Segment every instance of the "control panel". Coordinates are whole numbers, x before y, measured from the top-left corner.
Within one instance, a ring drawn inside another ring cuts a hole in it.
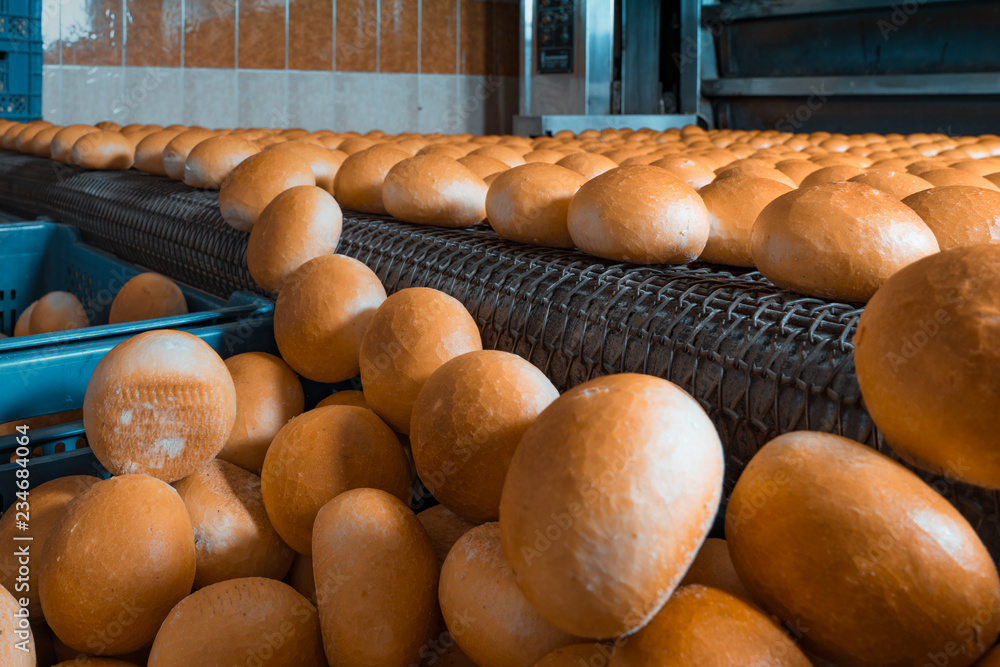
[[[562,74],[573,73],[574,65],[574,36],[575,14],[574,0],[537,0],[536,13],[538,59],[537,70],[538,74]]]

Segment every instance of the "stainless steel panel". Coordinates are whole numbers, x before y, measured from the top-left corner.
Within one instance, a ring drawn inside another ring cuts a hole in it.
[[[624,115],[613,114],[609,115],[551,115],[515,116],[513,125],[514,133],[523,136],[538,136],[555,133],[562,130],[567,130],[577,133],[587,129],[602,129],[606,128],[623,129],[634,129],[647,128],[658,131],[662,131],[672,128],[679,128],[697,123],[697,116],[689,114],[664,114]]]
[[[993,95],[1000,93],[1000,72],[952,74],[915,74],[857,77],[853,76],[802,77],[736,78],[705,80],[701,83],[705,94],[711,97],[745,97],[800,96],[804,98],[814,98],[822,102],[834,96],[889,95]]]
[[[661,113],[660,54],[660,3],[647,0],[622,0],[622,50],[621,61],[622,113],[631,114]]]
[[[583,30],[580,34],[585,36],[585,115],[609,114],[611,110],[611,92],[614,58],[613,50],[614,30],[614,0],[579,0],[584,6]]]

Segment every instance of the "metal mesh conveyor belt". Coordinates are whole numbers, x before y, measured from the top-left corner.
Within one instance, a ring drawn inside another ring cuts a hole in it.
[[[744,465],[763,444],[782,432],[807,429],[838,433],[889,453],[862,404],[854,368],[851,341],[861,310],[854,306],[813,299],[776,289],[757,272],[699,264],[682,267],[640,267],[604,261],[577,252],[533,247],[506,242],[487,230],[457,230],[411,225],[379,217],[347,213],[339,252],[363,261],[377,273],[390,293],[409,286],[427,286],[447,292],[464,303],[480,326],[485,347],[518,353],[542,369],[561,391],[602,374],[632,371],[666,377],[696,397],[717,425],[727,453],[727,496]],[[0,209],[27,217],[45,216],[80,227],[85,241],[128,260],[225,297],[235,289],[256,289],[245,267],[246,234],[230,229],[220,217],[216,192],[194,190],[178,182],[134,172],[87,172],[46,160],[0,152]],[[1000,557],[1000,509],[997,494],[921,473],[968,517],[996,557]]]

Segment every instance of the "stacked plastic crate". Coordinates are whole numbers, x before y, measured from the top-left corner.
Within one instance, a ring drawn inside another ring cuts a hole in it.
[[[23,121],[41,118],[42,76],[43,50],[41,32],[41,14],[42,0],[0,0],[0,117]]]

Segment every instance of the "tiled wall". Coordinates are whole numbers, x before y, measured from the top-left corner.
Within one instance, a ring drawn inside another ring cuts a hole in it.
[[[43,21],[45,56],[43,102],[47,119],[60,125],[109,119],[122,123],[196,124],[211,127],[256,126],[317,129],[492,133],[509,131],[512,114],[517,114],[517,38],[519,4],[518,0],[44,0]]]

